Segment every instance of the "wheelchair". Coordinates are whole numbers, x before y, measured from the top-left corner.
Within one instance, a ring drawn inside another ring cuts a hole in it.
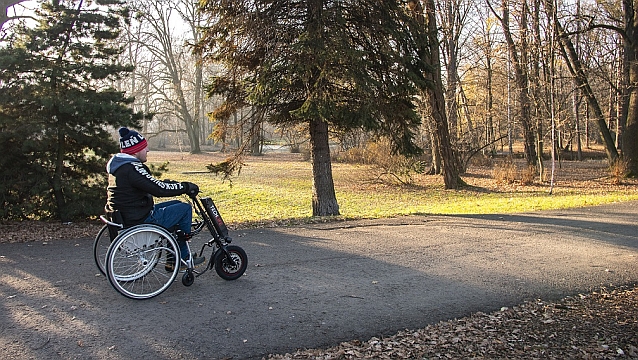
[[[199,271],[194,268],[192,253],[188,242],[190,256],[187,260],[181,259],[176,229],[167,229],[158,225],[145,223],[127,227],[123,223],[119,214],[115,213],[110,216],[99,216],[105,224],[95,238],[93,249],[95,262],[101,273],[106,275],[113,288],[126,297],[133,299],[149,299],[162,293],[174,282],[180,272],[184,272],[181,279],[184,286],[191,286],[196,278],[213,268],[223,280],[235,280],[242,276],[246,270],[248,261],[246,252],[240,247],[230,244],[232,240],[228,235],[228,230],[212,199],[208,197],[200,198],[192,195],[190,199],[196,213],[202,219],[192,224],[192,236],[198,235],[206,226],[213,238],[202,245],[200,255],[207,247],[213,250],[203,270]]]

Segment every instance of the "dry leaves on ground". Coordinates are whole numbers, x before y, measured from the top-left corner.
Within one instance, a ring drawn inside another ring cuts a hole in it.
[[[591,294],[568,297],[558,302],[550,303],[539,300],[511,308],[505,308],[489,314],[477,313],[465,318],[451,320],[428,326],[422,329],[402,331],[391,337],[373,338],[364,342],[353,340],[328,349],[300,350],[292,354],[270,355],[268,359],[468,359],[615,359],[638,358],[638,287],[628,287],[609,291],[603,290]]]
[[[15,243],[41,241],[45,242],[48,241],[66,239],[79,239],[83,238],[94,239],[100,229],[104,225],[98,220],[91,222],[68,223],[37,221],[25,221],[19,222],[13,221],[0,223],[0,243]]]

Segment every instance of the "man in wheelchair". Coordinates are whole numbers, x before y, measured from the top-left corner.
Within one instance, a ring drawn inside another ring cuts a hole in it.
[[[159,225],[169,229],[177,227],[177,241],[179,245],[182,259],[187,260],[190,255],[186,242],[191,238],[192,210],[191,204],[177,200],[173,200],[154,204],[153,197],[170,197],[185,194],[195,196],[200,191],[196,184],[188,182],[162,181],[153,177],[149,169],[145,164],[149,150],[146,139],[136,131],[124,127],[119,129],[121,152],[113,156],[108,162],[106,168],[109,175],[109,182],[107,190],[107,202],[105,209],[109,212],[118,211],[126,227],[144,223],[150,223]],[[193,253],[193,265],[197,266],[205,262],[205,257],[197,257]]]

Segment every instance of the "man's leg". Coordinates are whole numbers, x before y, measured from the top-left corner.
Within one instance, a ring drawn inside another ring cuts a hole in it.
[[[147,218],[145,222],[159,225],[167,228],[171,228],[176,225],[185,235],[190,235],[192,220],[192,208],[190,204],[175,200],[173,201],[169,201],[155,205],[154,209],[151,215]],[[181,257],[184,259],[188,259],[189,255],[188,248],[184,239],[178,239],[178,243],[180,247]]]
[[[175,200],[155,205],[154,209],[151,215],[147,218],[145,222],[152,223],[168,228],[170,228],[177,225],[179,229],[186,234],[190,234],[192,221],[192,208],[190,204]]]

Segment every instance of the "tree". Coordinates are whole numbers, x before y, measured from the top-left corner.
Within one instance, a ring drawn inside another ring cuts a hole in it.
[[[177,36],[181,29],[175,25],[180,24],[190,31],[192,37],[187,40],[192,43],[198,40],[199,33],[198,28],[202,23],[196,10],[196,4],[188,1],[139,1],[135,2],[136,18],[140,27],[137,34],[131,34],[132,42],[138,42],[143,49],[144,55],[150,57],[153,63],[152,70],[148,75],[153,78],[143,80],[148,83],[152,93],[147,96],[161,99],[159,109],[153,109],[159,113],[170,114],[170,118],[178,118],[180,123],[180,131],[185,131],[188,137],[191,153],[201,153],[200,142],[202,99],[202,87],[203,75],[200,60],[191,58],[191,48],[186,44],[186,40]],[[136,75],[141,76],[141,69],[138,67]],[[189,83],[190,77],[194,79]]]
[[[36,13],[38,24],[33,28],[18,27],[14,38],[6,48],[0,49],[0,141],[5,152],[0,160],[0,197],[2,218],[51,217],[67,221],[78,216],[95,215],[103,211],[106,176],[104,168],[107,158],[118,149],[107,126],[137,126],[142,114],[135,113],[127,106],[132,100],[108,85],[132,69],[113,61],[121,50],[116,43],[120,28],[127,17],[127,11],[118,0],[102,0],[97,7],[81,0],[53,1],[43,3]]]
[[[0,0],[0,29],[2,29],[5,23],[13,18],[8,15],[8,9],[19,3],[26,1],[27,0]]]
[[[412,101],[416,90],[415,83],[422,81],[422,62],[416,56],[411,34],[406,24],[412,21],[399,1],[298,0],[242,1],[225,1],[203,0],[203,11],[216,22],[206,29],[201,46],[211,60],[221,63],[227,68],[226,75],[216,79],[211,89],[211,93],[225,93],[228,100],[225,105],[229,114],[247,103],[265,111],[269,121],[275,124],[309,124],[313,176],[313,216],[339,215],[339,207],[336,199],[331,167],[329,135],[330,129],[363,129],[391,138],[396,151],[406,154],[421,152],[412,140],[420,122]]]
[[[619,2],[603,2],[597,3],[592,14],[585,14],[581,15],[586,25],[582,30],[567,31],[557,19],[559,35],[563,49],[563,57],[569,58],[573,64],[575,81],[582,83],[587,80],[584,73],[588,70],[584,64],[580,63],[575,48],[569,37],[574,34],[590,33],[594,30],[605,32],[612,32],[623,37],[621,46],[623,51],[621,83],[617,92],[620,96],[619,114],[618,118],[620,126],[618,130],[622,135],[620,146],[622,150],[622,159],[628,164],[628,176],[638,176],[638,89],[635,85],[638,81],[638,1],[623,0]],[[619,157],[614,140],[600,110],[592,108],[610,162],[616,161]],[[590,100],[593,96],[594,89],[585,89],[584,96]],[[546,5],[549,9],[553,9],[552,4],[548,3]],[[598,18],[605,18],[605,22],[600,22]],[[613,46],[618,46],[616,41]]]
[[[419,88],[427,102],[429,115],[434,121],[433,138],[435,151],[442,164],[442,172],[446,189],[458,189],[463,183],[459,175],[460,166],[451,144],[445,105],[445,99],[442,81],[439,44],[437,37],[438,33],[436,20],[434,0],[425,0],[425,7],[418,1],[410,0],[409,6],[417,26],[421,27],[421,31],[413,29],[412,33],[426,35],[417,37],[418,57],[429,67],[423,74],[425,81],[421,83]]]
[[[458,132],[461,128],[459,122],[459,117],[460,113],[458,97],[462,94],[461,81],[459,72],[460,50],[462,49],[464,40],[463,36],[472,4],[472,1],[462,0],[445,0],[440,2],[441,9],[438,13],[440,18],[443,36],[441,43],[444,57],[444,61],[446,69],[446,102],[450,135],[453,143],[459,144],[465,142],[462,132]],[[468,121],[468,126],[471,127],[471,121]],[[471,130],[469,138],[472,138]],[[477,144],[469,144],[473,147]]]
[[[510,28],[510,21],[509,0],[502,0],[501,5],[502,14],[500,15],[494,10],[489,0],[486,1],[495,17],[497,17],[501,24],[514,70],[515,81],[517,89],[518,100],[518,104],[520,108],[520,119],[523,129],[525,156],[528,164],[533,165],[537,165],[537,158],[535,142],[535,136],[532,124],[531,115],[531,103],[529,93],[529,76],[527,66],[528,51],[527,44],[527,17],[528,7],[524,0],[521,5],[520,25],[520,45],[517,46]]]
[[[604,116],[596,97],[590,85],[582,64],[579,58],[575,47],[565,31],[555,12],[553,0],[544,0],[544,4],[547,12],[547,17],[552,20],[560,45],[560,49],[562,56],[565,60],[569,70],[573,77],[578,87],[587,100],[596,120],[609,162],[612,163],[618,158],[618,153],[612,137],[606,124]]]
[[[623,0],[623,7],[625,18],[624,46],[628,72],[628,97],[627,116],[622,147],[623,158],[627,161],[629,168],[630,176],[638,177],[638,86],[634,85],[638,83],[638,1]]]

